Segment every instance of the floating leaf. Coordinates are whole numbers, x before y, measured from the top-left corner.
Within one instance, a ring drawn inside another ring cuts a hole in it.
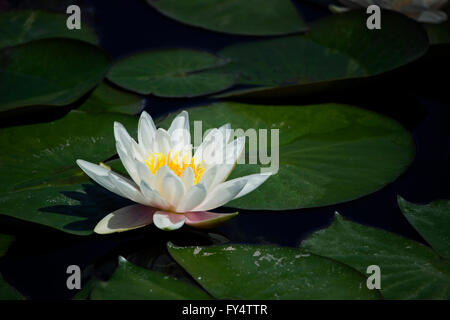
[[[189,109],[192,129],[194,121],[202,121],[203,130],[217,127],[229,122],[233,129],[254,130],[267,129],[267,141],[271,141],[271,129],[279,129],[279,170],[277,174],[270,177],[264,184],[248,195],[230,203],[226,206],[248,209],[260,209],[279,210],[323,206],[352,200],[375,191],[396,179],[405,169],[414,158],[414,144],[408,132],[397,122],[384,116],[355,107],[333,104],[302,106],[267,106],[232,103],[220,103]],[[229,179],[260,172],[261,165],[246,164],[237,165]],[[246,152],[249,157],[256,150],[257,141],[250,150],[247,140]],[[175,113],[161,123],[167,128]],[[274,155],[269,148],[267,157]],[[276,169],[274,159],[271,166]]]
[[[119,90],[105,82],[102,82],[92,93],[88,99],[77,109],[79,110],[94,113],[113,112],[134,115],[141,112],[145,105],[145,99],[137,95]]]
[[[289,248],[254,245],[228,245],[204,247],[176,247],[169,244],[168,249],[173,258],[204,288],[217,299],[248,299],[252,300],[261,299],[376,299],[380,297],[377,290],[371,291],[366,288],[364,276],[353,269],[334,261],[311,254],[301,252],[297,249]]]
[[[148,3],[161,13],[171,18],[184,23],[215,31],[234,34],[263,36],[268,35],[277,35],[302,32],[308,29],[290,0],[263,1],[255,0],[238,1],[230,0],[147,0]]]
[[[46,105],[59,106],[66,105],[75,101],[99,83],[109,67],[110,61],[109,57],[98,48],[90,44],[76,40],[60,39],[47,39],[35,41],[0,51],[0,63],[2,67],[0,73],[0,111],[4,111],[19,107],[35,105]]]
[[[354,11],[343,14],[335,15],[320,20],[312,24],[309,32],[304,36],[293,36],[233,45],[222,50],[220,54],[234,61],[223,68],[226,72],[240,72],[239,84],[265,86],[253,89],[244,89],[224,94],[220,97],[241,96],[250,97],[266,95],[280,96],[287,95],[295,96],[312,90],[325,89],[339,81],[377,75],[402,66],[420,57],[427,51],[428,45],[427,36],[422,27],[410,19],[394,12],[383,12],[383,29],[374,31],[365,27],[367,15],[360,11]]]
[[[419,243],[385,231],[365,226],[345,220],[341,216],[337,215],[331,226],[313,234],[301,243],[301,247],[316,254],[334,259],[347,264],[365,274],[368,266],[375,265],[380,266],[381,280],[381,291],[383,296],[388,299],[450,299],[450,265],[429,248]]]
[[[0,129],[0,146],[3,151],[0,155],[0,213],[20,219],[45,225],[70,233],[83,234],[90,234],[98,221],[112,211],[128,203],[99,186],[90,184],[89,179],[74,162],[78,159],[84,159],[95,163],[106,160],[116,153],[113,126],[114,120],[123,123],[132,132],[136,132],[137,119],[131,116],[107,113],[99,114],[89,114],[78,111],[72,111],[62,119],[53,122]]]
[[[129,90],[143,94],[152,94],[163,97],[190,97],[204,95],[221,91],[230,87],[235,83],[236,76],[234,74],[217,72],[214,69],[227,63],[228,61],[206,52],[184,49],[169,49],[165,50],[149,51],[127,57],[115,64],[111,69],[108,75],[108,79],[118,85]]]
[[[121,257],[119,259],[119,265],[110,279],[105,282],[98,282],[95,286],[91,293],[90,298],[94,300],[175,300],[184,299],[195,300],[199,299],[204,300],[211,298],[205,292],[198,288],[183,281],[177,280],[161,273],[145,269],[134,265]]]
[[[93,44],[97,44],[97,37],[94,31],[84,22],[81,29],[69,30],[66,25],[67,15],[37,10],[17,10],[0,13],[0,48],[9,46],[13,46],[35,40],[50,38],[68,38],[82,40]]]
[[[427,205],[414,204],[407,201],[400,197],[398,197],[398,203],[401,210],[407,219],[422,236],[433,248],[439,254],[445,258],[450,259],[450,200],[443,200],[435,201]]]

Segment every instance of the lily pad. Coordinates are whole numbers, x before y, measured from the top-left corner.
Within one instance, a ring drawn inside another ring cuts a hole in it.
[[[272,1],[248,0],[244,1],[224,0],[147,0],[148,3],[161,13],[180,22],[214,31],[234,34],[262,36],[277,35],[302,32],[308,29],[290,0],[280,0]]]
[[[398,196],[398,203],[402,212],[408,220],[422,236],[433,248],[436,252],[446,259],[450,259],[450,200],[438,200],[426,205],[413,204]]]
[[[377,290],[371,291],[366,288],[364,276],[353,269],[331,260],[308,253],[302,253],[298,249],[256,245],[228,245],[204,247],[176,247],[169,244],[168,249],[173,258],[204,288],[216,298],[221,299],[317,299],[376,299],[380,297]]]
[[[202,121],[203,131],[230,123],[232,129],[254,130],[267,129],[267,141],[271,141],[271,129],[279,129],[279,171],[253,192],[237,200],[230,202],[227,206],[245,209],[285,210],[289,209],[324,206],[352,200],[376,191],[397,178],[412,161],[415,151],[414,144],[410,135],[401,125],[392,119],[360,108],[345,105],[331,104],[304,106],[269,106],[243,104],[227,102],[189,109],[192,129],[194,121]],[[250,164],[248,160],[245,164],[238,164],[229,179],[260,172],[261,167],[268,167],[269,165]],[[168,127],[175,113],[162,121],[162,127]],[[246,154],[251,154],[255,146],[250,150],[247,137]],[[272,162],[272,171],[277,168],[275,156]],[[267,156],[272,156],[269,148]]]
[[[96,44],[98,41],[95,32],[84,22],[81,29],[69,30],[66,25],[67,15],[37,10],[17,10],[0,13],[0,34],[2,35],[0,39],[0,48],[17,45],[35,40],[50,38],[67,38],[76,39]]]
[[[109,80],[118,85],[129,90],[143,94],[152,94],[163,97],[191,97],[205,95],[218,92],[228,88],[235,84],[236,75],[231,73],[223,73],[215,71],[216,68],[227,63],[227,60],[206,52],[186,49],[169,49],[163,50],[149,51],[130,56],[125,58],[114,65],[107,76]]]
[[[388,299],[450,299],[450,265],[448,261],[444,261],[431,249],[419,243],[385,231],[369,227],[345,220],[342,216],[336,215],[335,219],[330,227],[319,231],[313,234],[301,243],[301,247],[313,253],[340,261],[366,274],[368,266],[375,265],[380,266],[381,280],[381,294]]]
[[[238,83],[245,85],[258,85],[256,89],[243,89],[221,95],[221,97],[240,96],[252,97],[267,94],[276,96],[291,95],[300,95],[306,91],[328,88],[336,82],[373,76],[392,70],[415,60],[423,55],[428,50],[428,40],[425,32],[421,25],[399,14],[391,12],[383,12],[383,29],[374,31],[365,27],[367,15],[359,10],[332,16],[319,20],[311,25],[309,32],[304,36],[293,36],[233,45],[222,50],[220,54],[231,59],[232,63],[224,67],[224,71],[241,73]]]
[[[79,111],[72,111],[62,119],[53,122],[0,129],[0,145],[3,151],[0,155],[0,213],[20,219],[44,225],[70,233],[85,235],[91,233],[97,222],[107,214],[127,204],[124,200],[99,186],[89,183],[89,179],[74,162],[78,159],[84,159],[95,163],[106,160],[116,153],[113,126],[114,120],[123,123],[132,132],[136,132],[137,119],[132,116],[108,113],[96,114],[89,114]]]
[[[105,82],[102,82],[92,93],[89,97],[78,109],[79,110],[87,112],[96,113],[111,112],[135,115],[141,112],[145,105],[145,99],[141,96],[119,90]]]
[[[183,281],[177,280],[170,276],[165,275],[161,273],[145,269],[134,265],[121,257],[119,259],[119,265],[110,279],[105,282],[98,282],[94,287],[90,295],[91,300],[178,300],[182,299],[197,300],[203,300],[210,299],[210,296],[200,289]]]
[[[14,47],[0,50],[0,64],[2,68],[0,72],[0,112],[20,107],[35,105],[60,106],[72,103],[89,91],[100,82],[109,67],[110,59],[102,50],[88,43],[76,40],[60,39],[45,39],[31,42]]]

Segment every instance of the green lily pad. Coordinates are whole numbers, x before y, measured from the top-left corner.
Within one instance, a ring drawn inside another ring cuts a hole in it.
[[[96,34],[86,23],[82,23],[82,29],[69,30],[66,25],[68,15],[66,15],[38,10],[17,10],[0,13],[0,34],[2,35],[0,39],[0,48],[17,45],[35,40],[50,38],[68,38],[82,40],[94,44],[98,42]]]
[[[446,259],[450,259],[450,200],[438,200],[426,205],[413,204],[398,196],[398,204],[403,214],[414,227],[433,248],[436,252]]]
[[[102,82],[92,93],[90,97],[77,109],[86,112],[96,113],[111,112],[135,115],[141,112],[145,105],[145,100],[143,97],[127,92],[122,91],[117,89],[105,82]]]
[[[270,129],[279,129],[279,171],[253,192],[237,200],[230,202],[227,206],[245,209],[285,210],[289,209],[324,206],[351,200],[376,191],[394,180],[403,172],[413,159],[415,150],[410,134],[393,119],[355,107],[335,104],[329,104],[305,106],[267,106],[242,104],[228,102],[193,108],[189,109],[191,128],[194,128],[193,121],[202,121],[203,131],[230,123],[232,129],[268,129],[267,141],[271,140]],[[269,165],[250,164],[248,160],[245,164],[237,164],[229,179],[260,172],[261,168]],[[168,127],[175,112],[161,123],[163,127]],[[246,154],[250,151],[247,138]],[[273,170],[277,167],[274,160],[272,164]],[[269,148],[268,156],[272,156]]]
[[[148,3],[161,13],[180,22],[214,31],[234,34],[262,36],[286,34],[300,32],[304,32],[307,28],[305,24],[290,0],[265,1],[255,0],[238,1],[230,0],[147,0]]]
[[[114,121],[122,122],[130,131],[135,133],[138,121],[136,117],[111,113],[89,114],[79,111],[72,111],[62,119],[53,122],[0,129],[0,145],[3,151],[0,155],[0,213],[20,219],[44,225],[70,233],[83,235],[90,234],[98,221],[107,214],[127,204],[124,200],[99,186],[91,184],[89,179],[74,162],[79,158],[95,163],[106,160],[116,153],[113,125]]]
[[[256,245],[228,245],[204,247],[175,247],[169,243],[168,249],[173,258],[204,288],[217,299],[248,299],[252,300],[261,299],[376,299],[380,297],[377,290],[371,291],[366,288],[364,276],[353,269],[331,260],[308,253],[302,253],[298,249]]]
[[[235,84],[236,74],[216,72],[215,68],[226,64],[227,60],[206,52],[186,49],[169,49],[165,50],[149,51],[127,57],[115,64],[111,69],[107,76],[109,80],[118,85],[129,90],[143,94],[152,94],[163,97],[191,97],[205,95],[218,92],[228,88]]]
[[[110,279],[105,282],[98,282],[94,287],[90,295],[91,300],[178,300],[182,299],[197,300],[205,300],[211,298],[204,291],[192,285],[161,273],[145,269],[134,265],[121,257],[119,259],[119,265]]]
[[[419,243],[385,231],[365,226],[346,220],[337,214],[335,219],[331,226],[313,234],[301,243],[301,247],[316,254],[334,259],[355,268],[365,274],[369,265],[376,265],[380,267],[381,277],[381,294],[388,299],[450,299],[450,267],[449,262],[443,260],[429,248]]]
[[[424,54],[428,48],[428,40],[425,32],[421,25],[399,14],[391,12],[383,12],[383,29],[374,31],[365,28],[367,14],[358,10],[346,13],[332,16],[320,20],[312,24],[309,32],[304,36],[293,36],[233,45],[222,50],[220,54],[231,59],[232,63],[222,68],[225,71],[240,73],[239,84],[260,86],[253,89],[243,89],[224,94],[219,97],[228,97],[243,96],[248,97],[266,95],[279,96],[290,95],[294,96],[318,89],[326,89],[340,81],[363,78],[380,74],[397,68],[415,60]]]
[[[76,40],[60,39],[45,39],[31,42],[14,47],[0,50],[0,64],[2,68],[0,72],[0,111],[10,110],[15,108],[35,105],[60,106],[70,104],[85,94],[101,81],[109,66],[111,60],[102,50],[88,43]]]

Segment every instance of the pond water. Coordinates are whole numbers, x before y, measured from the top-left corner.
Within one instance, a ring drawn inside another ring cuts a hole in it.
[[[170,241],[178,245],[199,245],[225,242],[271,244],[296,247],[306,235],[329,224],[335,212],[357,222],[381,228],[423,242],[423,240],[401,214],[396,201],[397,194],[414,203],[426,203],[439,198],[448,198],[450,193],[449,164],[449,120],[448,95],[435,77],[430,83],[431,72],[423,69],[424,61],[420,61],[368,82],[357,91],[338,92],[331,95],[282,102],[291,105],[325,102],[334,102],[352,104],[391,116],[404,125],[413,135],[417,148],[417,155],[410,168],[393,183],[376,192],[353,201],[326,207],[276,212],[262,211],[255,212],[242,210],[237,218],[222,227],[206,232],[187,228],[171,233],[158,230],[153,226],[122,234],[82,237],[65,234],[42,227],[30,226],[29,230],[13,226],[14,221],[8,221],[6,231],[16,230],[17,238],[6,257],[1,261],[0,270],[4,277],[28,298],[41,299],[59,299],[70,298],[73,293],[66,288],[66,266],[73,264],[80,265],[87,279],[94,272],[100,277],[106,277],[114,269],[117,255],[121,254],[138,265],[190,279],[167,254],[166,243]],[[254,38],[220,34],[180,24],[161,15],[143,1],[134,0],[120,1],[92,1],[83,1],[88,10],[88,18],[94,25],[100,37],[100,45],[116,59],[140,50],[167,47],[186,47],[216,51],[228,45]],[[145,109],[155,118],[181,108],[210,103],[212,99],[173,99],[147,98]],[[301,11],[306,21],[311,21],[329,13],[319,6],[301,4]],[[408,75],[412,72],[423,72],[423,83],[410,83]],[[25,120],[12,119],[10,123],[3,123],[2,127]],[[436,65],[437,70],[444,70],[442,65]]]

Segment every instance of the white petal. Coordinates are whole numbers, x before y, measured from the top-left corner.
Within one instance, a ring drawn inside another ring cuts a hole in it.
[[[206,170],[202,175],[198,183],[202,183],[206,186],[207,190],[210,190],[215,180],[217,174],[220,169],[221,165],[215,165]]]
[[[165,155],[167,155],[171,149],[170,136],[164,129],[160,128],[158,128],[156,135],[156,139],[158,146],[158,152],[160,152],[164,154]]]
[[[120,158],[125,168],[133,180],[138,184],[140,184],[140,179],[137,173],[136,167],[134,161],[143,161],[144,156],[141,148],[129,134],[122,124],[115,122],[114,125],[114,134],[116,141],[116,148]]]
[[[225,163],[220,166],[214,179],[209,188],[213,188],[217,185],[225,181],[231,173],[237,161],[241,156],[244,150],[245,144],[245,137],[239,137],[233,141],[228,144],[225,153],[226,151]]]
[[[156,190],[160,193],[161,193],[162,184],[164,177],[170,173],[172,171],[166,166],[168,165],[164,165],[158,169],[155,174],[154,186],[151,187]]]
[[[271,175],[271,173],[262,173],[258,174],[254,174],[238,178],[229,181],[241,180],[246,182],[244,187],[232,200],[237,199],[251,192],[257,188],[268,179]]]
[[[177,207],[176,206],[176,211],[182,213],[182,212],[186,212],[191,210],[203,202],[203,201],[206,197],[207,193],[207,190],[204,184],[200,183],[198,183],[189,190],[180,201]]]
[[[177,149],[181,149],[182,147],[191,143],[189,120],[189,116],[186,111],[182,111],[181,113],[176,116],[168,130],[168,133],[171,139],[171,143],[173,147]]]
[[[133,158],[137,158],[138,159],[143,157],[144,156],[142,150],[138,145],[134,139],[130,136],[124,126],[120,123],[115,121],[114,126],[114,135],[117,143],[121,145],[122,149],[127,153],[127,155]]]
[[[231,125],[232,124],[228,123],[219,128],[219,129],[222,133],[225,138],[225,143],[229,143],[231,136]]]
[[[141,191],[150,204],[149,205],[156,208],[164,210],[168,210],[171,208],[170,207],[167,202],[163,199],[157,191],[151,188],[148,184],[143,181],[142,182],[140,186],[141,190]]]
[[[234,179],[234,180],[227,181],[217,186],[208,194],[206,198],[199,206],[195,207],[192,211],[207,211],[221,206],[232,200],[235,196],[239,194],[245,185],[247,181]]]
[[[76,162],[83,171],[91,178],[96,182],[108,190],[121,196],[142,204],[147,204],[143,196],[140,191],[134,183],[128,179],[110,170],[95,164],[82,160],[77,160]]]
[[[159,211],[154,214],[153,219],[154,224],[160,229],[168,231],[174,230],[178,229],[184,225],[185,219],[184,215],[171,213],[172,212],[170,212]]]
[[[203,167],[208,167],[215,164],[224,163],[226,154],[225,150],[229,140],[231,136],[230,124],[226,124],[218,129],[215,128],[209,131],[202,143],[197,149],[194,156],[196,165],[203,161]]]
[[[192,168],[190,167],[186,167],[181,174],[180,177],[185,187],[186,191],[189,191],[190,189],[194,184],[195,180],[195,176]]]
[[[120,159],[123,165],[127,172],[136,184],[140,184],[141,179],[137,171],[136,164],[137,160],[133,160],[125,151],[122,146],[118,141],[116,144],[116,149]]]
[[[125,231],[140,228],[153,223],[153,215],[156,210],[153,208],[141,205],[135,204],[120,209],[113,212],[109,214],[100,221],[95,227],[94,232],[101,234],[106,234]]]
[[[146,154],[152,154],[155,152],[156,132],[156,127],[151,116],[147,112],[143,111],[140,117],[138,127],[138,139],[139,143],[143,148]]]
[[[150,187],[154,188],[156,178],[155,177],[146,164],[142,162],[136,162],[137,175],[139,176],[140,181],[139,186],[142,181],[143,181],[147,183]]]
[[[160,192],[161,197],[168,203],[171,208],[175,209],[179,202],[183,197],[185,193],[185,188],[183,183],[179,177],[172,171],[169,171],[163,179]]]

